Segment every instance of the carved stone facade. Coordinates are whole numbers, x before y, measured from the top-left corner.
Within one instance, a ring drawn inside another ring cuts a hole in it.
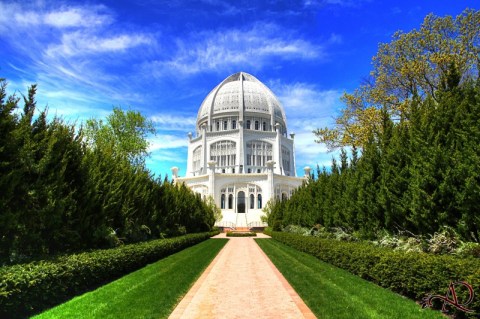
[[[172,168],[173,177],[176,183],[184,183],[205,198],[212,196],[222,211],[223,219],[217,222],[217,226],[230,227],[242,227],[265,226],[259,218],[264,214],[262,210],[268,201],[274,198],[281,200],[290,197],[293,191],[305,181],[305,177],[296,177],[294,142],[294,134],[287,135],[287,127],[285,113],[280,103],[273,93],[262,83],[250,74],[239,72],[228,77],[212,90],[203,101],[198,112],[195,137],[189,132],[187,172],[185,177],[178,177],[178,168]],[[307,166],[304,173],[309,174]]]

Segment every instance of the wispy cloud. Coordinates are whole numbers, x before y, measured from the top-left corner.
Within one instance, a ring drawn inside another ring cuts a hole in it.
[[[187,137],[179,137],[174,135],[166,134],[158,134],[155,136],[150,138],[148,142],[149,142],[149,152],[152,152],[160,150],[168,149],[172,149],[184,147],[187,147],[188,143]]]
[[[56,8],[51,10],[40,7],[37,7],[33,10],[27,7],[29,5],[20,6],[16,4],[4,4],[0,7],[4,13],[0,15],[5,17],[6,14],[13,13],[9,18],[12,18],[17,26],[33,26],[46,25],[50,27],[54,27],[59,29],[68,28],[91,28],[106,25],[111,23],[113,19],[107,14],[99,12],[104,11],[105,7],[101,6],[85,7],[68,7]]]
[[[172,149],[168,150],[156,151],[152,152],[150,157],[148,161],[150,161],[150,165],[153,165],[159,162],[166,161],[176,163],[182,163],[182,164],[187,162],[187,158],[186,154],[188,149],[184,148],[186,149]]]
[[[111,16],[104,14],[97,14],[99,13],[92,14],[92,10],[82,8],[74,7],[72,8],[65,8],[58,11],[50,12],[46,13],[43,18],[44,22],[49,25],[59,28],[81,27],[85,27],[90,28],[110,24],[113,20]],[[101,6],[96,8],[102,8]]]
[[[170,114],[165,113],[161,114],[157,114],[150,117],[150,118],[156,127],[161,130],[180,131],[185,132],[185,137],[189,130],[192,131],[195,129],[196,122],[196,118],[194,117],[183,116],[175,114]]]
[[[288,84],[277,81],[273,81],[269,85],[275,93],[284,107],[287,114],[287,119],[290,129],[295,128],[311,130],[329,124],[335,116],[340,105],[340,97],[343,93],[339,90],[321,90],[312,84],[304,83],[294,83]]]
[[[140,45],[149,45],[153,40],[149,37],[142,34],[118,34],[108,37],[98,36],[89,32],[82,32],[79,31],[75,32],[62,34],[61,43],[50,45],[44,53],[49,57],[54,57],[58,55],[63,56],[74,56],[99,53],[124,51]]]
[[[354,7],[359,6],[365,2],[368,2],[372,0],[305,0],[303,4],[305,8],[312,7],[316,7],[328,5],[333,5],[343,7]]]
[[[315,142],[315,137],[312,131],[317,128],[327,126],[333,122],[333,118],[340,106],[340,97],[342,94],[340,90],[321,90],[312,84],[306,83],[285,83],[278,81],[272,81],[269,85],[280,101],[283,105],[287,116],[287,124],[290,132],[295,132],[295,145],[297,157],[297,165],[315,165],[318,163],[322,165],[330,162],[332,154],[328,154],[326,146]]]
[[[10,2],[0,4],[0,30],[2,40],[17,53],[8,64],[16,70],[21,70],[34,83],[39,82],[38,98],[46,100],[53,111],[64,112],[68,115],[75,113],[67,106],[78,102],[77,108],[87,111],[100,107],[110,111],[112,104],[118,101],[129,104],[133,101],[141,100],[141,96],[131,89],[131,78],[124,76],[133,70],[124,69],[122,74],[117,74],[107,71],[111,66],[115,67],[119,61],[125,62],[137,58],[140,52],[131,50],[143,46],[151,45],[156,41],[152,35],[131,28],[125,29],[116,20],[115,15],[102,5],[67,5],[55,6],[42,2],[26,2],[22,4]],[[93,112],[97,115],[103,112]],[[20,67],[16,64],[26,66]]]
[[[289,30],[274,24],[256,24],[246,29],[232,29],[216,31],[207,31],[195,33],[184,39],[176,39],[176,51],[171,58],[164,60],[159,60],[147,63],[146,68],[156,70],[158,74],[179,74],[188,75],[208,71],[225,71],[238,66],[260,69],[273,63],[276,59],[283,60],[305,59],[309,60],[316,59],[322,59],[325,55],[323,47],[303,39]]]

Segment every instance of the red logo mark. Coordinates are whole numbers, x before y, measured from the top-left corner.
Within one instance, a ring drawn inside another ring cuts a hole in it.
[[[449,286],[448,290],[445,296],[439,295],[429,295],[422,300],[422,304],[423,308],[432,307],[432,300],[437,299],[443,301],[442,312],[447,313],[448,311],[446,307],[449,305],[454,307],[462,311],[473,314],[474,310],[468,309],[466,306],[472,302],[474,298],[474,294],[473,287],[469,284],[465,282],[460,281],[458,282],[451,282]],[[467,301],[463,303],[459,303],[455,289],[455,285],[461,285],[467,288],[469,293],[469,297]]]

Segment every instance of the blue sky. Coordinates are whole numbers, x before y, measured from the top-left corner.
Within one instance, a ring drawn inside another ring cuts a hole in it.
[[[297,171],[300,175],[304,166],[329,165],[333,154],[328,152],[324,146],[314,142],[313,129],[330,125],[341,106],[340,96],[345,92],[352,92],[371,71],[371,62],[380,42],[389,42],[396,30],[408,31],[419,27],[427,14],[456,16],[466,8],[479,9],[478,1],[446,0],[364,1],[360,0],[236,1],[158,1],[148,0],[126,1],[1,1],[0,6],[0,76],[8,79],[10,92],[25,93],[29,84],[38,83],[38,107],[48,106],[50,114],[60,116],[74,124],[93,117],[101,118],[109,114],[114,106],[137,110],[153,121],[158,134],[150,139],[151,156],[146,164],[157,175],[170,174],[170,167],[179,166],[181,177],[186,173],[187,133],[194,130],[197,111],[205,96],[228,75],[241,71],[249,72],[271,88],[285,108],[289,132],[296,132]]]

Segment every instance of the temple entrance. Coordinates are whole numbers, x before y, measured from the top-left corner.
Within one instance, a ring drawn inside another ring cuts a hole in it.
[[[245,193],[243,191],[239,191],[241,192],[238,192],[237,203],[237,213],[245,213],[246,203],[245,197]]]

